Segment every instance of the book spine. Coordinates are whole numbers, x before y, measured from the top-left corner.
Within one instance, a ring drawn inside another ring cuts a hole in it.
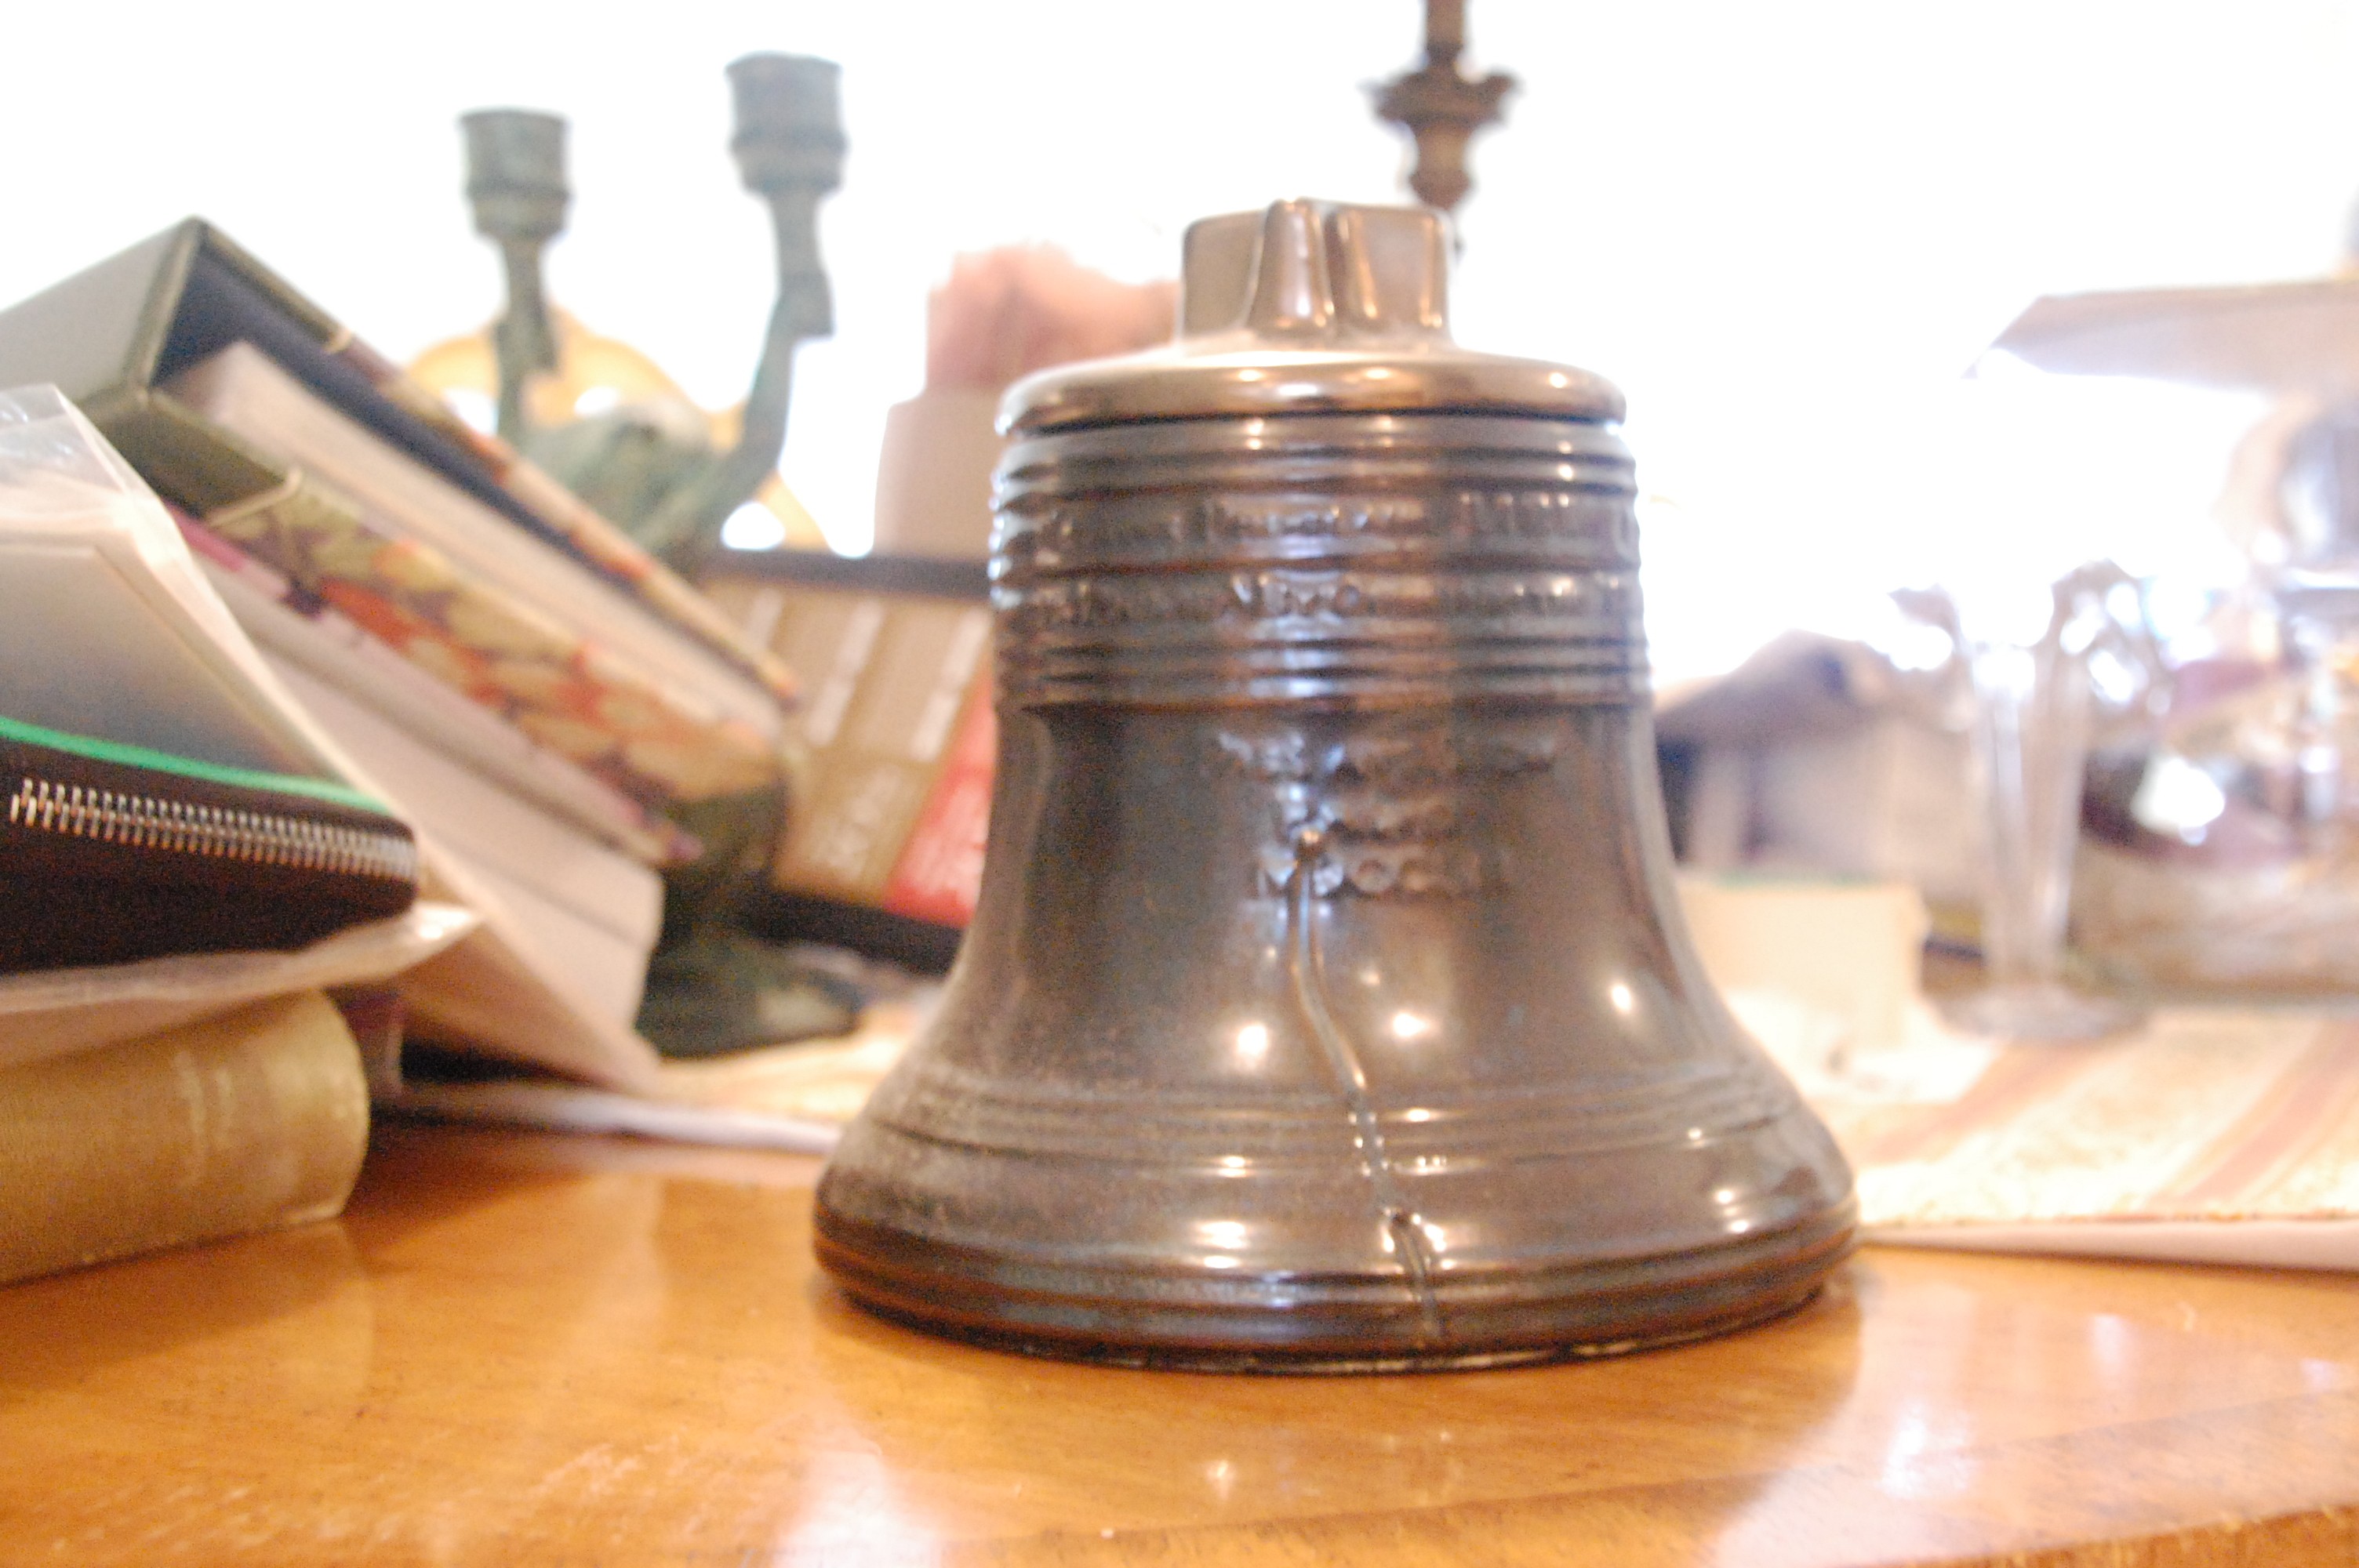
[[[360,1169],[368,1130],[368,1093],[354,1039],[326,996],[315,991],[274,999],[151,1037],[0,1070],[0,1283],[174,1246],[330,1217],[341,1211]]]
[[[894,914],[963,929],[977,909],[995,771],[997,730],[987,676],[967,696],[966,710],[946,760],[883,889],[879,906]]]
[[[810,758],[795,813],[771,871],[780,889],[858,904],[943,925],[963,926],[974,912],[989,815],[996,742],[989,652],[991,611],[983,606],[918,596],[853,595],[814,589],[778,592],[764,604],[775,641],[813,673],[813,697],[801,719]],[[724,584],[720,598],[744,598]]]

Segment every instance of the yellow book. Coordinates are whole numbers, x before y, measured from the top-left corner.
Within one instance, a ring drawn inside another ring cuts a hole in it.
[[[359,1172],[368,1130],[368,1095],[358,1047],[333,1004],[319,991],[273,999],[139,1040],[0,1069],[0,1283],[164,1248],[334,1217],[342,1207]]]

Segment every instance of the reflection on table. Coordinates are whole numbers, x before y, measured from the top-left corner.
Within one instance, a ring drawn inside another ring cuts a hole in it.
[[[859,1314],[814,1274],[808,1244],[812,1160],[602,1141],[521,1138],[396,1124],[380,1129],[361,1190],[342,1221],[40,1281],[0,1292],[0,1518],[25,1555],[76,1561],[712,1563],[1420,1562],[1803,1564],[1977,1562],[2099,1541],[2125,1544],[2102,1561],[2347,1561],[2359,1548],[2359,1281],[2346,1276],[1990,1258],[1870,1248],[1807,1310],[1746,1335],[1615,1361],[1504,1372],[1367,1379],[1197,1378],[1036,1361],[929,1339]]]

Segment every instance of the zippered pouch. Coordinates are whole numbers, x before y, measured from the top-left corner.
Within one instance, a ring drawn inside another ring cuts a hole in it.
[[[53,387],[0,392],[0,975],[206,952],[295,949],[354,924],[403,912],[416,898],[419,860],[412,834],[386,807],[342,782],[343,767],[286,700],[210,589],[156,498]]]
[[[225,767],[137,747],[65,733],[0,717],[0,973],[109,963],[192,952],[298,948],[354,923],[400,914],[417,895],[418,856],[411,830],[368,797],[335,783]]]

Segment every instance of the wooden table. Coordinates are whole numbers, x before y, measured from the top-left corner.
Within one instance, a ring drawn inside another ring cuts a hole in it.
[[[381,1129],[361,1189],[342,1221],[0,1290],[0,1561],[51,1563],[898,1564],[929,1563],[1821,1564],[1920,1563],[2346,1564],[2359,1560],[2359,1278],[1866,1250],[1817,1305],[1742,1336],[1610,1362],[1501,1372],[1352,1379],[1181,1376],[1044,1363],[935,1341],[864,1317],[815,1277],[809,1253],[810,1160],[395,1126]]]

